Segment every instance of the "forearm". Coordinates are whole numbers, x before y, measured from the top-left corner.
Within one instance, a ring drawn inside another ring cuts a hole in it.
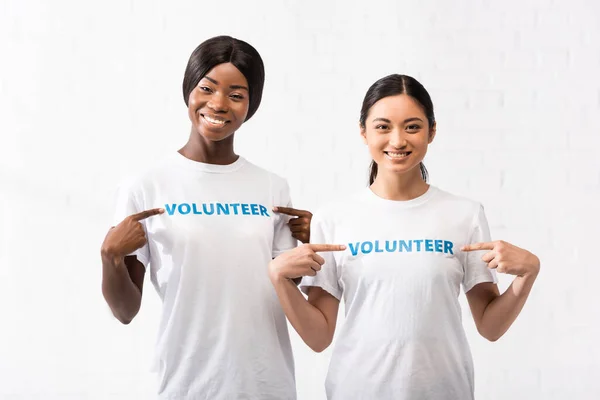
[[[537,277],[537,273],[528,275],[518,276],[515,278],[509,288],[501,295],[492,300],[483,313],[481,325],[479,331],[485,338],[491,341],[495,341],[504,335],[519,315],[525,304]]]
[[[302,339],[313,351],[320,352],[326,349],[331,343],[333,335],[324,314],[319,309],[308,302],[292,280],[281,278],[272,280],[274,286],[282,307],[289,321]]]
[[[124,324],[130,323],[138,312],[141,304],[141,294],[140,290],[131,279],[123,258],[119,258],[115,259],[104,254],[102,256],[103,271],[102,280],[102,293],[113,314],[118,320]]]

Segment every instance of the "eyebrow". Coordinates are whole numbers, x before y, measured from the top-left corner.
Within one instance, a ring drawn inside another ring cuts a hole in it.
[[[414,118],[409,118],[403,121],[403,123],[406,123],[414,121],[418,121],[423,122],[423,120],[417,117],[412,117]],[[371,122],[381,121],[387,123],[391,123],[391,120],[384,118],[378,117],[380,118],[376,118]]]
[[[232,85],[231,84],[230,89],[242,89],[248,91],[249,91],[247,87],[242,85]],[[214,79],[207,76],[202,77],[204,78],[216,85],[220,84],[215,80]]]

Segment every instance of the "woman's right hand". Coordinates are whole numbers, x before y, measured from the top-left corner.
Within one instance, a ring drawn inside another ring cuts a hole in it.
[[[317,252],[332,251],[343,251],[347,247],[343,245],[319,244],[304,244],[281,254],[269,263],[269,275],[273,283],[279,282],[283,280],[291,280],[305,276],[315,276],[325,261]]]
[[[127,217],[120,223],[116,226],[111,228],[108,232],[103,242],[101,250],[102,256],[108,258],[115,263],[122,259],[127,255],[142,247],[146,244],[147,240],[144,229],[140,221],[152,216],[164,213],[164,209],[160,208],[155,208],[131,215]]]

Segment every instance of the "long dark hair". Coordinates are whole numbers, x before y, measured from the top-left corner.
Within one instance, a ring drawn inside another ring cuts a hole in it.
[[[182,87],[185,104],[188,105],[189,95],[208,72],[217,65],[225,63],[231,63],[242,73],[248,82],[249,88],[249,106],[246,121],[250,119],[257,110],[261,102],[265,76],[263,61],[256,49],[244,41],[228,36],[217,36],[203,42],[194,50],[190,57],[186,68]]]
[[[368,90],[363,101],[360,116],[360,124],[361,128],[365,129],[367,116],[372,106],[381,99],[386,97],[404,94],[410,96],[422,106],[427,117],[430,130],[433,129],[435,122],[433,103],[429,94],[422,84],[412,77],[405,75],[393,74],[377,80]],[[373,159],[370,166],[369,185],[373,184],[378,172],[378,167]],[[428,172],[424,165],[421,161],[420,169],[423,180],[427,182],[428,178]]]

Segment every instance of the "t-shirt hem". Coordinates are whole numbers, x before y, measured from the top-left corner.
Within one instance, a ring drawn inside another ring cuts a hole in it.
[[[302,284],[302,282],[299,286],[302,291],[306,294],[308,295],[308,288],[311,287],[319,287],[324,290],[326,291],[333,296],[339,301],[341,300],[341,291],[339,290],[334,289],[333,286],[324,283],[320,283]]]
[[[475,279],[464,285],[463,284],[464,292],[465,293],[466,293],[472,289],[475,286],[480,283],[484,283],[489,282],[497,284],[497,279],[494,275],[490,277],[480,278]]]

